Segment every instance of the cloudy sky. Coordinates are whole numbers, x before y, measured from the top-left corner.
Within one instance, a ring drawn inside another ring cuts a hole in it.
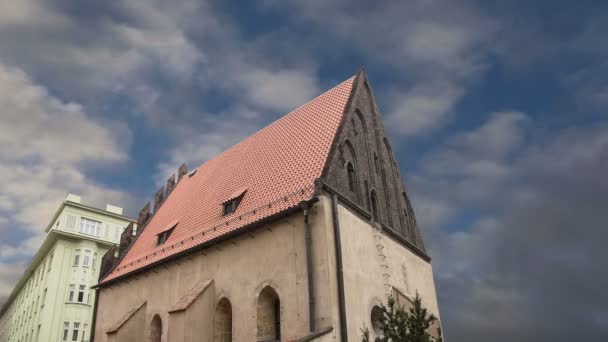
[[[605,1],[360,1],[303,0],[290,2],[275,0],[237,2],[195,0],[163,1],[0,0],[0,180],[0,299],[2,303],[44,237],[43,229],[67,192],[80,194],[87,204],[115,203],[134,215],[168,174],[184,161],[195,166],[365,67],[379,102],[433,262],[443,324],[449,341],[559,341],[604,340],[608,339],[608,253],[604,244],[608,239],[608,5]]]

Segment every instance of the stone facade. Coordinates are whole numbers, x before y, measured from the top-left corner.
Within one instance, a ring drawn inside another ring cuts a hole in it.
[[[276,311],[279,315],[281,341],[292,341],[308,334],[308,297],[303,216],[300,212],[253,231],[188,256],[167,262],[162,265],[100,290],[95,336],[95,341],[148,341],[153,319],[157,314],[162,323],[162,341],[227,341],[227,329],[233,341],[257,341],[257,337],[270,338],[275,335],[276,319],[273,315]],[[371,307],[384,300],[388,290],[394,287],[413,295],[417,291],[422,295],[429,310],[438,316],[431,265],[399,242],[386,234],[345,205],[339,205],[339,217],[343,231],[344,275],[349,339],[358,340],[362,325],[371,326]],[[310,211],[313,242],[313,267],[315,283],[315,324],[319,330],[333,326],[332,331],[316,340],[340,338],[334,242],[332,231],[332,216],[329,196],[322,195]],[[214,280],[191,306],[181,312],[170,312],[172,307],[198,282]],[[133,328],[107,333],[119,317],[142,300],[146,302],[140,313],[131,318],[140,333],[133,335]],[[377,248],[378,237],[382,238],[386,258],[381,257]],[[279,303],[277,311],[269,293],[275,292]],[[391,278],[383,276],[387,268]],[[226,312],[232,312],[230,319],[226,319]],[[226,327],[229,320],[231,328]]]
[[[400,174],[365,74],[361,72],[358,76],[347,108],[313,197],[301,208],[292,209],[222,240],[197,247],[99,287],[95,342],[116,341],[320,341],[357,341],[364,326],[373,327],[372,310],[389,295],[398,293],[408,297],[419,293],[429,311],[439,317],[431,264],[427,254]],[[140,219],[140,230],[144,230],[151,214],[144,209]],[[156,195],[155,210],[169,194],[174,184],[166,186],[167,196]],[[140,308],[124,322],[119,319],[135,307]],[[183,165],[178,172],[178,182],[188,171]]]

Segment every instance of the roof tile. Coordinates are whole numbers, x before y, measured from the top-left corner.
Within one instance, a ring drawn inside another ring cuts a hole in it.
[[[353,86],[354,76],[276,121],[200,166],[192,177],[183,177],[148,223],[120,263],[103,279],[102,284],[173,255],[209,241],[220,236],[295,206],[314,195],[314,181],[320,177],[335,135],[339,126]],[[241,194],[246,191],[236,211],[231,215],[224,217],[222,204],[236,193]],[[156,246],[157,236],[175,221],[180,222],[164,244]]]

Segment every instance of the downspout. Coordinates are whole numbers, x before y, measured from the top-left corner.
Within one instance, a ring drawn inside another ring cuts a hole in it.
[[[96,320],[97,319],[98,305],[99,290],[100,289],[96,288],[94,289],[95,293],[94,302],[92,320],[91,325],[91,329],[90,333],[91,333],[89,342],[94,342],[95,338]]]
[[[340,327],[341,341],[346,342],[348,341],[346,316],[344,282],[341,244],[340,229],[339,225],[338,210],[338,203],[337,194],[332,194],[332,213],[335,249],[336,258],[337,276],[339,311]]]
[[[303,210],[304,216],[305,237],[306,249],[307,271],[308,279],[309,311],[309,331],[314,334],[315,331],[315,297],[313,277],[312,243],[312,236],[311,227],[309,221],[309,203],[304,200],[301,204]]]

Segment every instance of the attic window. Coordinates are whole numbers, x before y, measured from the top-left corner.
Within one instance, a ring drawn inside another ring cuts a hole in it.
[[[227,199],[222,202],[223,204],[223,216],[226,216],[231,214],[235,212],[239,205],[244,195],[247,190],[247,188],[240,188],[233,192]]]
[[[242,197],[239,197],[224,203],[223,215],[226,216],[235,212],[237,208],[240,203]]]
[[[157,245],[160,245],[165,243],[177,225],[177,223],[174,223],[169,226],[170,228],[165,230],[157,235]]]

